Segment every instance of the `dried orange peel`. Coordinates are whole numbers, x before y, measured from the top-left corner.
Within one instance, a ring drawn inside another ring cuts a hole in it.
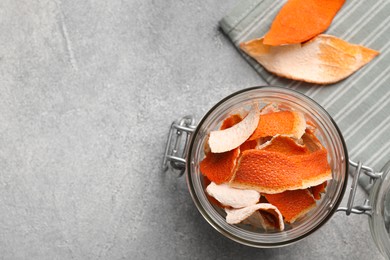
[[[258,147],[259,150],[269,151],[282,153],[286,155],[298,155],[309,154],[310,152],[306,145],[302,145],[298,144],[295,140],[289,137],[280,135],[276,135],[269,141],[265,143]]]
[[[207,194],[207,193],[206,191],[206,196],[210,203],[216,206],[216,207],[223,208],[224,206],[218,201],[213,197]],[[208,187],[211,183],[211,182],[205,175],[203,178],[203,185],[204,187]]]
[[[240,151],[242,152],[246,150],[255,149],[257,147],[258,143],[258,141],[256,140],[249,140],[245,142],[240,146]]]
[[[227,207],[238,208],[243,208],[249,206],[254,205],[258,203],[260,198],[260,193],[256,191],[252,190],[242,190],[233,188],[226,184],[222,184],[218,185],[212,182],[207,186],[206,191],[209,195],[213,197],[223,205]]]
[[[252,134],[256,128],[259,121],[260,112],[255,105],[254,106],[249,113],[243,120],[229,128],[221,130],[211,131],[209,137],[208,143],[212,153],[221,153],[225,152],[230,151],[238,147],[246,141]]]
[[[360,45],[352,44],[330,35],[321,34],[307,42],[278,46],[274,46],[266,45],[263,38],[256,39],[246,42],[240,44],[240,48],[247,54],[253,58],[269,71],[281,77],[313,83],[320,84],[332,84],[348,77],[369,62],[380,53],[379,52]]]
[[[261,203],[253,205],[243,208],[239,209],[235,209],[225,208],[227,214],[226,219],[227,223],[232,224],[237,224],[242,222],[248,219],[253,224],[257,226],[262,226],[266,228],[270,229],[271,226],[276,228],[281,231],[285,230],[284,229],[284,223],[282,215],[278,208],[268,203]],[[264,213],[271,217],[265,219],[260,213]],[[254,214],[256,220],[249,218]],[[257,224],[253,223],[257,220],[259,223]]]
[[[211,152],[207,154],[205,159],[200,163],[200,171],[211,181],[219,184],[230,181],[233,175],[233,171],[236,165],[237,159],[240,154],[240,150],[241,149],[237,148],[233,150],[223,153],[211,153]]]
[[[311,39],[312,38],[323,32],[328,28],[336,14],[344,4],[345,0],[288,0],[286,4],[281,9],[275,18],[270,29],[264,37],[264,43],[268,45],[274,45],[272,46],[287,44],[301,43]]]
[[[269,136],[282,135],[286,135],[298,139],[304,134],[306,126],[306,122],[303,114],[299,112],[293,111],[281,111],[277,112],[273,112],[261,115],[256,129],[250,137],[249,140],[254,140],[260,138]]]
[[[266,230],[275,230],[283,231],[284,229],[284,223],[283,216],[278,209],[274,205],[267,203],[268,204],[265,204],[270,206],[265,206],[259,210],[259,212],[263,220],[262,225],[262,227]]]
[[[292,223],[316,206],[316,202],[326,190],[327,181],[332,178],[331,168],[328,162],[328,155],[327,151],[315,134],[316,126],[314,122],[307,122],[305,117],[301,112],[289,110],[285,107],[273,104],[269,104],[260,109],[251,110],[243,119],[245,113],[235,114],[227,117],[222,123],[219,131],[225,131],[237,127],[236,131],[246,131],[246,127],[241,128],[239,124],[245,124],[245,120],[256,120],[256,126],[245,140],[241,140],[236,148],[225,152],[216,152],[211,149],[205,151],[206,156],[200,164],[200,170],[207,180],[211,180],[205,186],[206,194],[211,202],[218,207],[224,208],[227,214],[226,221],[231,224],[241,223],[263,228],[265,230],[284,230],[284,222]],[[265,195],[260,197],[260,193]]]
[[[327,159],[327,152],[323,149],[310,154],[298,155],[290,156],[277,152],[261,150],[248,150],[243,152],[238,162],[238,166],[233,178],[230,183],[232,187],[244,189],[253,189],[262,192],[272,194],[278,193],[289,190],[303,189],[320,184],[325,181],[331,179],[331,171]]]
[[[302,190],[287,191],[277,194],[263,194],[268,201],[273,205],[277,207],[283,216],[286,222],[291,223],[295,222],[298,218],[304,215],[316,206],[316,202],[308,190],[306,189]]]

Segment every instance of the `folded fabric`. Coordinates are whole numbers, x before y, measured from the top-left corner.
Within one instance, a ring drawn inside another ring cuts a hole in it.
[[[367,0],[363,1],[347,1],[338,13],[326,33],[335,36],[354,44],[359,44],[381,52],[376,58],[364,67],[346,79],[336,84],[323,86],[285,79],[274,75],[268,72],[260,65],[240,50],[243,56],[269,85],[287,87],[298,91],[314,99],[328,111],[339,126],[347,144],[350,159],[354,161],[360,161],[378,171],[390,160],[390,0]],[[220,21],[221,28],[239,50],[239,43],[262,37],[269,29],[274,18],[286,0],[243,0],[229,14]],[[368,179],[364,176],[360,179],[360,183],[364,188],[369,189]]]

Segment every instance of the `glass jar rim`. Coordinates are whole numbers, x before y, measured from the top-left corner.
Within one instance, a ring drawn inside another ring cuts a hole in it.
[[[342,185],[341,190],[338,195],[339,196],[325,218],[316,226],[302,235],[291,240],[267,244],[259,243],[253,243],[253,241],[248,241],[226,230],[222,227],[211,217],[207,211],[201,204],[199,199],[196,194],[195,188],[191,178],[191,168],[192,160],[187,160],[186,171],[187,184],[192,198],[199,211],[208,223],[224,236],[232,240],[245,245],[264,248],[279,247],[294,243],[313,233],[326,223],[333,215],[336,211],[344,195],[347,185],[349,164],[345,162],[345,179]],[[336,123],[326,110],[314,100],[297,91],[281,87],[271,86],[254,86],[256,87],[251,87],[240,90],[229,95],[218,102],[203,116],[192,135],[189,146],[187,155],[190,155],[195,145],[195,138],[199,133],[200,128],[211,114],[224,103],[238,95],[251,91],[266,90],[271,91],[273,90],[285,92],[286,95],[293,95],[312,103],[315,107],[316,111],[319,110],[328,118],[335,129],[341,142],[344,154],[345,161],[348,162],[348,151],[342,134]]]

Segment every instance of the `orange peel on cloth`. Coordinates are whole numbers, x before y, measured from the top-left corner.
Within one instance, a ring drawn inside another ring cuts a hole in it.
[[[360,45],[352,44],[333,36],[322,34],[304,43],[299,43],[280,46],[272,46],[264,44],[264,38],[256,39],[246,42],[240,44],[240,48],[247,54],[253,58],[267,70],[281,77],[313,83],[320,84],[332,84],[344,79],[352,74],[369,62],[379,54],[379,52]]]
[[[252,134],[255,130],[259,121],[260,111],[255,104],[248,115],[241,121],[231,127],[221,130],[211,131],[209,137],[208,143],[212,153],[221,153],[229,151],[234,149],[238,147],[246,141]]]
[[[305,190],[300,190],[286,191],[282,193],[276,194],[263,194],[268,201],[273,205],[279,209],[284,218],[286,222],[291,223],[295,222],[298,218],[304,215],[316,206],[316,202],[308,190],[304,189]]]
[[[230,183],[232,187],[243,189],[251,189],[270,194],[280,193],[289,190],[303,189],[320,184],[332,178],[330,167],[327,160],[327,150],[320,150],[309,154],[290,156],[278,152],[259,150],[248,150],[243,152],[238,162],[237,168],[233,177]]]
[[[307,41],[325,31],[330,25],[334,17],[344,4],[345,0],[288,0],[286,4],[281,9],[275,18],[269,30],[264,37],[264,44],[275,46],[279,45],[301,43]]]

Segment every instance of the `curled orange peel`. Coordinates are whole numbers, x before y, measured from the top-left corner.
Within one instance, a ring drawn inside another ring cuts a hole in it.
[[[264,37],[264,43],[268,45],[278,45],[300,43],[307,41],[323,32],[328,28],[336,14],[344,4],[345,0],[289,0],[281,9],[275,18],[270,29]]]
[[[200,169],[201,173],[207,177],[211,181],[219,184],[230,181],[233,175],[235,166],[240,153],[240,148],[235,149],[224,153],[208,153],[204,159],[200,163]]]
[[[302,138],[301,137],[305,131],[306,126],[306,122],[303,114],[299,112],[293,111],[280,111],[278,112],[273,112],[261,115],[256,129],[250,137],[249,140],[254,140],[260,138],[269,136],[282,135],[286,135],[296,139]]]
[[[276,135],[269,141],[265,143],[258,147],[258,149],[266,151],[277,152],[282,153],[286,155],[298,155],[309,154],[310,152],[308,148],[304,145],[302,145],[298,144],[295,140],[287,136],[277,135]]]
[[[251,222],[256,226],[262,226],[269,229],[271,225],[281,231],[284,230],[284,224],[282,215],[278,208],[268,203],[260,203],[243,208],[239,209],[235,209],[225,208],[227,214],[226,219],[227,223],[232,224],[237,224],[242,222],[247,219]],[[261,213],[266,214],[268,218],[264,219]],[[249,218],[255,214],[256,220]],[[260,223],[253,223],[254,221],[258,221]]]
[[[300,217],[304,215],[316,206],[316,202],[310,193],[306,188],[301,190],[286,191],[282,193],[276,194],[263,194],[268,201],[273,205],[279,209],[284,218],[286,222],[292,223],[296,221]]]
[[[326,150],[321,150],[308,154],[290,156],[277,152],[251,149],[243,152],[240,158],[235,172],[230,184],[233,187],[244,189],[251,189],[270,194],[280,193],[287,190],[303,189],[320,184],[325,181],[331,179],[331,170],[327,160],[327,154]]]
[[[240,48],[259,63],[267,70],[272,73],[281,77],[313,83],[320,84],[331,84],[342,80],[354,73],[369,62],[380,53],[379,52],[360,45],[352,44],[330,35],[321,34],[307,42],[278,46],[271,46],[264,44],[263,38],[251,40],[240,44]]]
[[[236,124],[228,128],[221,130],[211,131],[209,137],[208,142],[210,149],[212,153],[221,153],[229,151],[234,149],[238,147],[242,144],[249,138],[256,128],[259,121],[260,111],[255,104],[249,113],[243,120]]]

